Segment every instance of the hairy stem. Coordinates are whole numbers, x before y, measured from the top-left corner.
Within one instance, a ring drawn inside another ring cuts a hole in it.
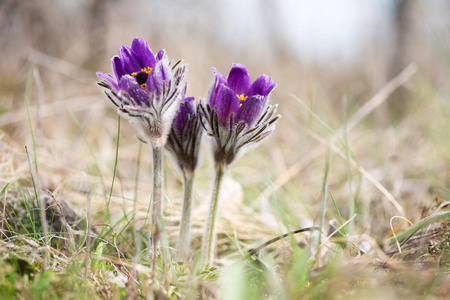
[[[213,263],[215,250],[216,236],[217,227],[218,221],[218,212],[219,208],[220,192],[224,177],[226,172],[226,167],[222,164],[218,164],[216,167],[216,172],[213,192],[210,205],[205,231],[203,236],[201,252],[202,252],[202,260],[212,265]]]
[[[152,144],[153,162],[153,187],[151,207],[151,218],[152,222],[151,233],[151,237],[153,249],[152,269],[155,270],[156,268],[157,252],[158,246],[160,243],[161,226],[163,210],[163,193],[162,189],[163,183],[163,145],[156,143]]]
[[[180,230],[178,243],[179,257],[185,259],[188,257],[191,240],[191,215],[193,198],[194,190],[194,183],[195,173],[187,171],[185,171],[183,175],[184,179],[184,198],[182,212],[182,217],[180,226]]]

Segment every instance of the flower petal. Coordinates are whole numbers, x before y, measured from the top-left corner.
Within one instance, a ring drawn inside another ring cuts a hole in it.
[[[120,79],[119,84],[119,88],[124,91],[128,93],[131,98],[136,101],[138,105],[148,105],[150,104],[150,100],[149,95],[136,81],[132,76],[126,75]]]
[[[114,56],[112,60],[112,66],[117,80],[120,80],[121,77],[127,73],[124,70],[124,68],[122,62],[118,56]]]
[[[184,106],[188,114],[195,114],[195,104],[194,106],[195,97],[187,97],[185,98],[184,98],[181,104]]]
[[[123,66],[126,74],[130,74],[134,72],[139,72],[142,68],[146,67],[142,61],[141,61],[137,55],[134,50],[129,47],[125,46],[122,46],[119,51],[119,56]]]
[[[173,128],[177,135],[183,138],[189,133],[192,121],[192,119],[195,114],[194,99],[196,98],[192,97],[188,97],[183,99],[180,106],[178,113],[175,119],[173,124]],[[188,121],[185,120],[189,117]],[[184,126],[184,131],[183,129]]]
[[[169,80],[172,76],[172,72],[168,64],[167,60],[160,60],[162,61],[158,61],[155,65],[154,68],[150,74],[147,79],[146,85],[149,92],[156,92],[158,95],[162,93],[164,83],[167,87]]]
[[[225,78],[217,69],[213,68],[212,69],[212,70],[215,76],[215,78],[210,89],[211,91],[209,94],[209,99],[207,99],[211,108],[212,109],[215,105],[217,94],[218,91],[220,86],[223,84],[227,85],[227,81]]]
[[[163,81],[168,81],[169,77],[171,74],[171,70],[168,63],[165,61],[161,61],[155,67],[155,72],[159,74],[159,75]]]
[[[227,81],[228,82],[228,86],[237,94],[247,94],[248,89],[251,83],[251,80],[247,70],[244,65],[238,64],[234,64],[229,73]]]
[[[153,68],[154,64],[155,65],[156,61],[155,57],[151,49],[148,44],[144,39],[140,38],[135,38],[132,43],[131,49],[132,47],[132,49],[142,62],[144,65],[144,67],[149,67]]]
[[[221,84],[217,92],[217,96],[215,101],[215,105],[217,112],[218,120],[221,125],[228,126],[230,118],[230,115],[236,113],[239,108],[239,98],[237,97],[235,92],[224,84]]]
[[[165,52],[164,50],[160,50],[160,52],[159,50],[156,57],[157,61],[163,60],[162,59],[164,56]]]
[[[248,96],[258,95],[267,96],[272,90],[276,85],[269,76],[265,75],[261,75],[256,79],[250,87],[248,91]]]
[[[265,106],[267,98],[263,96],[259,95],[254,95],[245,100],[242,105],[239,109],[234,120],[235,124],[237,124],[243,121],[250,127],[253,126],[260,116]]]
[[[97,76],[106,80],[110,87],[114,92],[118,92],[119,88],[118,84],[117,84],[116,80],[115,80],[108,74],[107,74],[100,72],[96,72]]]

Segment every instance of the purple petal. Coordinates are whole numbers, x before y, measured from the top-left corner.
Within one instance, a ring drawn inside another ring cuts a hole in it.
[[[119,57],[118,56],[114,56],[112,60],[112,66],[117,80],[120,80],[121,77],[127,73],[124,70],[123,65]]]
[[[216,99],[215,106],[217,110],[218,119],[219,123],[225,126],[228,126],[230,118],[230,115],[237,112],[239,108],[239,99],[234,91],[228,87],[223,84],[221,84],[218,90]]]
[[[149,95],[136,81],[132,76],[126,75],[120,79],[119,84],[120,89],[121,89],[127,92],[130,96],[130,97],[136,101],[138,105],[149,105],[150,102]]]
[[[226,79],[225,78],[216,68],[212,68],[212,70],[216,78],[217,83],[218,82],[217,86],[220,86],[220,84],[224,84],[226,85],[228,84]]]
[[[190,130],[192,117],[195,115],[194,99],[196,99],[193,97],[189,97],[182,100],[178,113],[174,121],[173,128],[177,134],[184,137],[188,134]],[[188,121],[185,120],[188,119]],[[183,129],[184,126],[184,131]]]
[[[97,76],[106,80],[110,86],[111,89],[115,92],[117,92],[119,89],[119,87],[116,81],[108,74],[107,74],[100,72],[96,72]]]
[[[168,82],[171,77],[171,70],[166,60],[162,60],[157,62],[154,68],[148,77],[146,84],[148,92],[156,92],[158,95],[162,93],[164,83],[167,87]]]
[[[144,39],[140,38],[135,38],[132,43],[131,49],[134,51],[137,56],[142,62],[144,65],[144,67],[149,67],[153,68],[156,62],[154,55],[148,44]]]
[[[156,65],[155,64],[155,68],[154,72],[158,73],[163,81],[167,81],[170,75],[170,69],[168,64],[163,61],[161,61],[161,62]]]
[[[126,74],[131,74],[131,73],[140,71],[142,68],[146,67],[143,62],[142,62],[134,51],[134,50],[129,47],[125,46],[122,46],[119,51],[119,56]]]
[[[258,95],[254,95],[245,100],[242,105],[239,109],[234,120],[235,124],[237,124],[243,121],[250,127],[253,126],[260,116],[265,106],[267,97],[262,96]]]
[[[265,97],[269,94],[276,85],[269,76],[265,75],[261,75],[256,79],[250,87],[248,91],[248,96],[259,95],[261,95]]]
[[[247,91],[251,83],[251,80],[246,68],[243,65],[239,64],[234,64],[229,73],[227,81],[230,88],[235,91],[235,93],[239,95],[243,94],[247,94]]]
[[[165,51],[163,50],[159,50],[161,51],[158,51],[156,59],[157,59],[157,61],[163,60],[161,59],[164,57]]]
[[[212,70],[215,76],[213,83],[212,91],[210,96],[209,103],[211,109],[215,106],[216,98],[219,87],[223,84],[227,85],[227,81],[221,73],[216,70],[218,69],[212,68]]]
[[[186,108],[189,114],[195,114],[195,104],[194,106],[195,97],[188,97],[184,98],[181,104],[183,104]]]

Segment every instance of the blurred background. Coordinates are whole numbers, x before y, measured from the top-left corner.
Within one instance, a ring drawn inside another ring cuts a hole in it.
[[[296,0],[274,1],[201,0],[159,1],[76,0],[70,1],[44,0],[26,1],[0,0],[0,126],[3,162],[15,162],[2,170],[3,181],[19,178],[27,169],[22,146],[32,143],[24,99],[29,101],[31,122],[34,129],[41,179],[46,188],[58,192],[83,207],[88,186],[97,184],[109,190],[114,165],[117,136],[117,115],[96,83],[95,71],[111,72],[111,59],[122,45],[130,45],[134,37],[146,38],[154,52],[164,48],[171,59],[183,59],[188,65],[188,95],[204,97],[213,78],[211,68],[215,67],[226,76],[233,62],[244,63],[253,79],[263,73],[272,77],[278,85],[271,98],[272,103],[278,103],[282,118],[272,137],[262,146],[243,156],[232,172],[230,203],[245,203],[270,230],[277,230],[269,220],[276,220],[279,206],[292,212],[293,227],[303,225],[316,218],[326,157],[323,143],[333,135],[291,95],[298,97],[330,127],[336,130],[394,77],[413,62],[419,69],[347,135],[347,143],[359,165],[384,186],[403,207],[405,215],[412,219],[421,217],[421,211],[435,196],[450,198],[449,74],[450,68],[450,2],[443,0],[418,1],[406,0]],[[355,222],[368,232],[373,224],[378,235],[387,232],[389,216],[399,213],[379,190],[352,164],[332,152],[330,163],[329,187],[346,218],[355,209],[349,202],[355,201],[356,210],[364,213]],[[139,145],[133,127],[122,121],[115,203],[124,210],[127,199],[133,199]],[[143,152],[139,199],[146,208],[150,191],[150,156],[146,148]],[[205,164],[199,177],[198,202],[206,204],[209,197],[211,162],[205,147]],[[180,182],[169,172],[167,185],[174,184],[179,188],[167,193],[175,200],[172,209],[176,210],[181,192]],[[101,180],[96,177],[95,163],[104,174]],[[99,187],[98,197],[100,210],[104,202]],[[266,189],[276,186],[271,193]]]

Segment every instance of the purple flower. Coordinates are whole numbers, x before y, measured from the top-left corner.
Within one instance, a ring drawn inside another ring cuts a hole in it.
[[[195,97],[188,97],[184,98],[180,105],[180,107],[177,115],[172,126],[175,134],[181,139],[185,139],[187,138],[192,127],[193,118],[196,116],[196,110],[194,105]]]
[[[176,159],[179,167],[182,172],[190,172],[194,173],[197,167],[199,154],[203,137],[204,130],[201,125],[199,112],[195,105],[195,97],[186,97],[181,103],[178,113],[173,122],[172,127],[167,140],[166,147],[173,155]]]
[[[214,68],[212,69],[215,76],[206,99],[206,105],[202,105],[201,107],[204,118],[203,124],[209,135],[213,137],[214,155],[216,163],[228,165],[232,163],[241,152],[248,146],[257,143],[269,135],[274,129],[276,120],[281,116],[278,115],[274,116],[277,106],[268,105],[268,101],[270,93],[276,85],[273,82],[271,78],[266,75],[261,75],[252,83],[246,68],[240,64],[234,64],[231,69],[227,79]]]
[[[183,97],[185,86],[185,77],[186,67],[181,61],[174,64],[166,58],[164,50],[160,50],[155,56],[145,40],[141,38],[134,38],[131,47],[125,46],[120,47],[118,56],[114,56],[112,60],[112,67],[116,78],[98,71],[97,75],[103,80],[98,84],[107,89],[105,92],[108,97],[117,108],[120,115],[128,119],[137,129],[139,133],[147,142],[164,144],[171,125]]]
[[[275,86],[271,78],[266,75],[261,75],[252,83],[246,68],[240,64],[234,64],[230,71],[227,80],[214,68],[215,79],[208,95],[207,100],[211,109],[216,108],[219,124],[225,127],[229,126],[231,116],[233,116],[233,126],[243,122],[250,127],[256,122],[267,102],[268,96]]]

